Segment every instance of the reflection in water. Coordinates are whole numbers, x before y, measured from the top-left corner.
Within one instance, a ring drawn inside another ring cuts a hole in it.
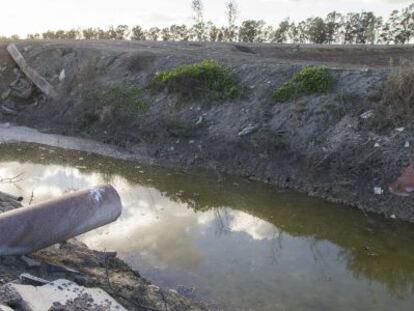
[[[326,203],[291,192],[277,192],[269,186],[230,178],[221,184],[212,178],[190,176],[153,168],[142,167],[134,163],[33,145],[0,146],[0,178],[11,177],[23,173],[23,180],[17,183],[0,184],[0,190],[23,195],[28,201],[33,192],[33,202],[39,202],[66,192],[102,183],[111,183],[119,190],[125,210],[118,221],[81,237],[92,248],[116,250],[122,258],[148,278],[161,285],[179,289],[194,288],[195,298],[214,301],[228,310],[411,310],[414,302],[414,226],[409,224],[386,221],[374,216],[365,217],[358,211]]]

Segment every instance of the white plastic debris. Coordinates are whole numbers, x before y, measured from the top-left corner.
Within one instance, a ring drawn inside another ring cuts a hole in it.
[[[258,127],[258,126],[250,124],[248,126],[241,130],[238,134],[238,136],[245,136],[250,134],[255,131]]]
[[[368,119],[372,117],[373,115],[374,117],[374,113],[373,110],[368,110],[370,111],[367,111],[360,115],[360,118],[364,119]]]
[[[380,145],[377,141],[374,145],[375,149],[376,148],[380,147]]]
[[[66,77],[65,71],[66,70],[62,69],[59,75],[59,81],[63,81]]]
[[[99,310],[106,310],[110,311],[114,310],[121,311],[126,311],[126,309],[117,302],[108,294],[100,288],[86,288],[67,280],[61,279],[51,282],[46,285],[37,287],[29,285],[23,285],[10,283],[6,285],[7,291],[21,298],[22,302],[24,304],[25,310],[34,311],[44,311],[49,309],[58,305],[63,308],[76,299],[78,305],[84,310]]]
[[[393,214],[389,217],[392,219],[396,219],[396,215]]]
[[[198,125],[202,123],[203,121],[203,116],[200,116],[196,122],[196,125]]]
[[[405,148],[409,148],[410,146],[410,142],[406,141],[404,145]]]
[[[380,187],[374,187],[374,194],[379,195],[380,195],[384,194],[384,190]]]
[[[404,127],[401,127],[394,129],[398,132],[402,132],[406,129]]]

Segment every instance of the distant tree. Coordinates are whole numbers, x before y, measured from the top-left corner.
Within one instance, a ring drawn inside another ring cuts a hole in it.
[[[89,28],[82,30],[82,34],[84,39],[87,40],[93,40],[98,38],[98,33],[96,29],[92,28]]]
[[[343,24],[343,15],[335,11],[332,12],[328,13],[328,14],[325,19],[326,35],[326,43],[331,44],[338,41],[339,37],[339,33],[340,29]]]
[[[308,29],[306,21],[302,21],[298,23],[296,27],[297,37],[298,37],[297,41],[302,44],[306,43],[308,40]]]
[[[150,29],[146,31],[146,37],[151,40],[156,41],[161,37],[161,29],[160,29],[157,27],[151,27]]]
[[[280,23],[278,27],[275,31],[273,37],[272,42],[281,43],[286,43],[288,40],[289,31],[291,26],[289,19],[286,19]]]
[[[113,32],[109,29],[110,30],[106,30],[99,28],[96,29],[96,34],[99,40],[110,40],[112,38]]]
[[[144,32],[141,26],[137,25],[138,26],[134,26],[131,30],[131,40],[146,40],[146,37]]]
[[[262,33],[265,22],[261,20],[257,21],[258,20],[247,20],[242,22],[242,24],[239,29],[239,40],[242,42],[258,42],[260,37]]]
[[[35,33],[33,34],[29,34],[27,35],[27,39],[32,40],[37,40],[41,38],[41,35],[39,33]]]
[[[409,43],[411,38],[414,33],[414,3],[409,6],[401,11],[394,10],[391,14],[388,20],[388,25],[389,25],[387,37],[395,44],[402,44]]]
[[[49,30],[46,32],[42,33],[42,38],[46,40],[52,40],[57,39],[56,34],[54,31]]]
[[[308,37],[310,41],[311,42],[317,44],[322,44],[327,42],[327,30],[326,25],[323,19],[319,17],[315,17],[308,20]]]
[[[355,43],[356,34],[356,30],[358,26],[359,20],[358,14],[356,13],[348,13],[345,17],[344,19],[344,23],[342,29],[343,44],[351,44]]]
[[[375,34],[374,29],[375,31],[376,18],[373,12],[363,12],[359,14],[355,14],[356,21],[355,30],[354,29],[355,35],[355,43],[360,44],[365,44],[369,42],[372,38]]]
[[[266,25],[268,26],[265,26],[262,32],[262,42],[270,42],[272,40],[274,33],[275,30],[274,29],[271,25]]]
[[[236,21],[238,17],[239,12],[238,9],[238,5],[236,1],[234,0],[230,0],[226,2],[226,8],[227,28],[225,34],[226,40],[230,42],[232,42],[236,40],[237,32]]]
[[[80,39],[81,35],[80,36],[80,31],[75,29],[71,29],[71,30],[66,31],[64,35],[64,38],[67,39],[72,40],[76,40]]]
[[[168,27],[161,29],[161,39],[164,41],[169,41],[171,40],[171,36],[170,29]]]
[[[203,4],[201,0],[192,0],[191,4],[193,12],[194,25],[191,29],[193,39],[199,41],[203,41],[206,39],[205,32],[205,25],[204,21],[203,12],[204,9]]]
[[[219,38],[219,35],[221,31],[221,28],[215,25],[210,21],[209,21],[206,26],[207,26],[208,38],[209,41],[213,42],[217,42]]]

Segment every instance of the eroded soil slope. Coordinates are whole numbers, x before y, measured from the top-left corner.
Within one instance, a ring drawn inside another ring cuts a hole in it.
[[[414,208],[412,198],[397,196],[389,192],[388,187],[410,163],[413,128],[411,124],[382,119],[380,112],[382,92],[389,70],[390,59],[395,65],[401,58],[412,59],[414,54],[412,47],[308,47],[292,46],[143,42],[79,42],[21,42],[17,44],[29,64],[54,85],[59,95],[56,99],[46,98],[35,89],[27,91],[24,80],[5,50],[5,46],[0,46],[0,89],[3,107],[1,120],[34,127],[44,131],[91,138],[120,146],[156,164],[182,169],[207,170],[216,174],[233,174],[300,190],[310,194],[341,202],[390,217],[414,221]],[[206,59],[213,59],[230,68],[246,91],[240,98],[217,103],[203,98],[183,100],[165,92],[154,93],[146,87],[156,73],[183,64],[199,62]],[[308,64],[327,65],[335,82],[333,90],[325,94],[302,96],[284,103],[276,103],[270,95],[295,73]],[[119,106],[117,93],[110,91],[125,84],[140,88],[140,110],[132,110]],[[22,87],[21,94],[9,93],[10,84]]]

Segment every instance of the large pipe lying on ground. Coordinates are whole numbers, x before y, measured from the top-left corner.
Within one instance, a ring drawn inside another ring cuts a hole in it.
[[[120,216],[122,207],[119,195],[113,187],[105,185],[82,191],[69,194],[57,199],[36,205],[17,209],[0,215],[0,256],[11,255],[21,255],[28,254],[66,240],[114,221]]]

